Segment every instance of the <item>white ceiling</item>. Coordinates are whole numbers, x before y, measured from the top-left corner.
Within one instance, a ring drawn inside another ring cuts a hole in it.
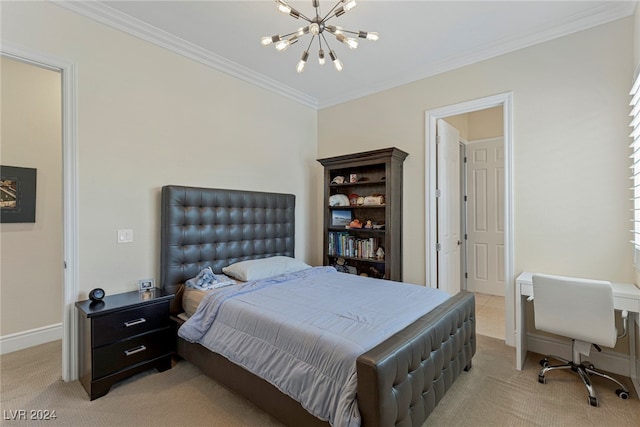
[[[330,22],[349,30],[377,31],[381,39],[376,42],[360,39],[359,49],[351,50],[326,33],[330,45],[344,64],[344,70],[337,73],[329,60],[322,68],[317,62],[317,39],[313,44],[305,71],[299,75],[294,69],[311,38],[309,34],[286,51],[277,53],[272,46],[264,47],[259,43],[262,36],[293,32],[305,23],[277,11],[273,0],[251,1],[161,1],[130,1],[57,2],[62,6],[172,50],[223,71],[282,94],[314,108],[323,108],[476,62],[628,16],[634,13],[637,1],[398,1],[358,0],[357,7]],[[313,15],[311,1],[290,1],[292,6],[307,16]],[[322,10],[325,14],[337,1],[320,0]]]

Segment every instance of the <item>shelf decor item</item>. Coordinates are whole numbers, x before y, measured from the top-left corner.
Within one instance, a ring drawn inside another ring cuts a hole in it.
[[[337,210],[332,210],[331,225],[333,227],[347,227],[352,220],[352,210],[339,210],[335,209]]]
[[[377,150],[321,159],[317,160],[324,166],[323,241],[324,265],[338,265],[337,260],[343,259],[360,274],[364,274],[396,281],[402,281],[402,188],[403,162],[409,154],[397,148],[393,147]],[[344,179],[353,175],[358,179]],[[343,204],[337,205],[336,200],[342,200]],[[345,205],[343,197],[350,201]]]

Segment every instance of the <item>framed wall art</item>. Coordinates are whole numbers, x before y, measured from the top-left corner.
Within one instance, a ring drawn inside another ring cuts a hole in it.
[[[34,168],[28,168],[0,165],[0,223],[35,223],[36,203],[36,190],[37,170]]]

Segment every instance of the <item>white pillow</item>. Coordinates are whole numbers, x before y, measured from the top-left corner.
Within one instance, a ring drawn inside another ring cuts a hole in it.
[[[236,279],[243,281],[259,280],[265,278],[276,276],[282,274],[296,272],[304,269],[311,268],[311,266],[303,262],[290,257],[282,256],[276,256],[272,257],[243,261],[233,264],[222,269],[223,273]]]

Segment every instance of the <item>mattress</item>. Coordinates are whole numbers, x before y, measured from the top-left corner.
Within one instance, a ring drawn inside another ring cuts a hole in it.
[[[188,341],[197,342],[266,380],[297,401],[314,416],[335,426],[357,426],[361,424],[357,406],[355,362],[358,356],[413,322],[449,297],[445,292],[415,285],[368,278],[340,273],[331,267],[316,267],[297,272],[213,290],[204,295],[198,309],[179,330],[179,335]]]

